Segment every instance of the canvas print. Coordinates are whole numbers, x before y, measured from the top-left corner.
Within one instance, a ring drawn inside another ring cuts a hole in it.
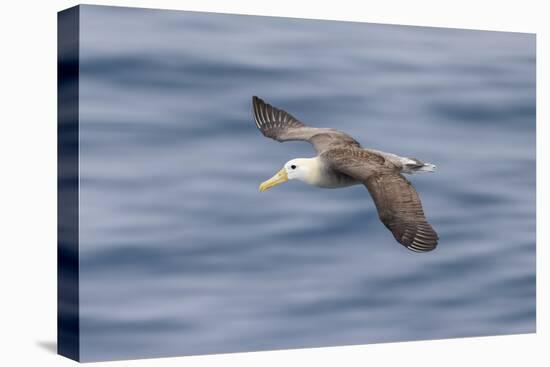
[[[116,7],[82,5],[59,12],[58,240],[58,352],[79,362],[347,345],[536,332],[535,274],[535,34]]]

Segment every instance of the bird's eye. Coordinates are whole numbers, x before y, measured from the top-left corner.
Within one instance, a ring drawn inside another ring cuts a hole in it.
[[[291,169],[296,169],[296,165],[291,165]]]

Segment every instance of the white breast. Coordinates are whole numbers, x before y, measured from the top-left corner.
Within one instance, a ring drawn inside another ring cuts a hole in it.
[[[346,175],[341,174],[329,168],[324,166],[322,160],[316,156],[316,159],[312,160],[312,165],[308,176],[307,183],[318,187],[327,188],[338,188],[351,186],[354,185],[362,183]]]

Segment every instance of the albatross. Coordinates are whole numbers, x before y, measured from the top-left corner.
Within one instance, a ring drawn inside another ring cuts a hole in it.
[[[319,128],[308,126],[290,114],[265,102],[257,96],[253,96],[252,101],[254,118],[258,128],[264,136],[281,142],[290,141],[306,141],[312,144],[317,154],[314,158],[298,158],[290,160],[271,178],[260,184],[258,191],[262,192],[289,180],[299,180],[311,185],[323,188],[338,188],[361,184],[366,186],[377,208],[379,219],[392,233],[397,242],[414,252],[427,252],[436,248],[439,237],[426,218],[418,195],[414,187],[403,175],[421,172],[435,172],[435,165],[418,160],[376,150],[363,148],[357,141],[347,134],[332,128]]]

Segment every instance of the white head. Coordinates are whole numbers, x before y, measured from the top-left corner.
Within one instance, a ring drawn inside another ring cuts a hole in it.
[[[272,187],[290,180],[296,179],[313,185],[313,182],[317,176],[318,164],[316,158],[297,158],[289,161],[284,165],[284,167],[271,178],[260,185],[259,191],[262,192]]]

